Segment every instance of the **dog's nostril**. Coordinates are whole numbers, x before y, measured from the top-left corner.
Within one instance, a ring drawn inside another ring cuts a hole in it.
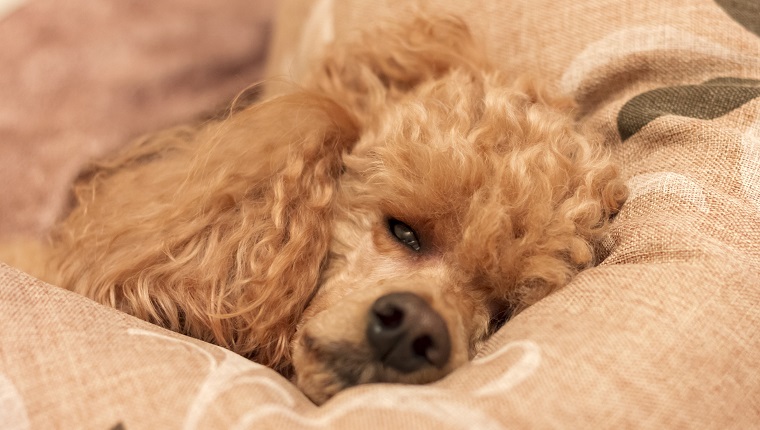
[[[396,328],[402,324],[404,317],[404,311],[388,302],[374,308],[373,311],[382,325],[387,328]]]
[[[412,348],[415,354],[419,356],[426,357],[427,359],[428,354],[428,350],[433,346],[433,342],[430,336],[426,335],[423,335],[414,340],[412,344]]]
[[[412,372],[429,365],[441,368],[447,363],[451,352],[449,333],[444,320],[425,300],[412,293],[392,293],[378,299],[373,305],[369,313],[369,319],[366,334],[368,342],[375,354],[377,360],[388,366],[404,373]]]

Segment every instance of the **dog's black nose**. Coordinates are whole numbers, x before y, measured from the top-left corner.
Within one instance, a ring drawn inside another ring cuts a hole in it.
[[[369,311],[369,321],[366,334],[369,343],[374,350],[377,359],[386,365],[403,373],[409,373],[430,365],[440,368],[447,364],[451,351],[449,332],[443,319],[424,299],[412,293],[401,292],[388,294],[377,299]]]

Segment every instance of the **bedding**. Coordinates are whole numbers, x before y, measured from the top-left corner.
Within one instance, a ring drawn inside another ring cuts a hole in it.
[[[15,237],[42,236],[68,202],[70,184],[80,169],[92,158],[104,156],[141,134],[192,120],[226,105],[240,90],[263,77],[274,4],[273,0],[230,0],[222,7],[200,0],[140,0],[107,2],[34,0],[18,1],[5,0],[0,7],[0,139],[0,240]]]

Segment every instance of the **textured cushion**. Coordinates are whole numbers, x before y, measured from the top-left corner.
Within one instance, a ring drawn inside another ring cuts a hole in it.
[[[576,97],[583,123],[602,137],[619,160],[632,192],[605,245],[608,255],[603,264],[578,276],[571,284],[517,316],[490,339],[474,362],[429,386],[369,385],[346,390],[318,409],[276,373],[210,345],[167,332],[1,267],[0,273],[0,409],[16,428],[76,427],[171,428],[406,428],[442,430],[452,428],[750,428],[760,422],[760,210],[760,19],[755,0],[545,0],[473,1],[441,0],[434,9],[460,13],[487,44],[494,60],[513,73],[539,73]],[[349,37],[356,28],[387,17],[404,15],[408,1],[354,0],[284,0],[274,42],[270,75],[298,77],[305,63],[328,40]]]

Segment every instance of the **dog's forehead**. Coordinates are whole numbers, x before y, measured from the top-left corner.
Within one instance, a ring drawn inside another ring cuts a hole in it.
[[[491,148],[494,140],[504,141],[515,127],[515,119],[525,116],[526,105],[524,95],[505,82],[505,78],[497,73],[472,74],[461,71],[454,71],[438,79],[423,83],[398,98],[389,99],[375,107],[375,112],[365,131],[369,139],[364,139],[358,144],[368,150],[383,146],[401,150],[430,152],[436,150],[444,157],[455,157],[483,155],[483,148]]]
[[[502,159],[512,134],[498,117],[483,117],[483,95],[477,92],[472,97],[457,97],[455,101],[438,98],[407,98],[387,107],[365,131],[352,152],[356,157],[365,160],[360,168],[365,174],[388,185],[395,185],[412,189],[414,194],[442,190],[461,198],[463,193],[469,195],[477,189],[494,184],[493,176],[498,175],[498,159]]]

